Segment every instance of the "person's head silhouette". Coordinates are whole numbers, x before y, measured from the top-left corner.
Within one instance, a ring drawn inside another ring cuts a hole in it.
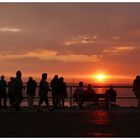
[[[83,81],[79,82],[79,86],[83,87],[81,86],[83,86],[83,82],[81,82]]]
[[[42,80],[46,80],[47,78],[47,73],[43,73],[42,76]]]
[[[60,77],[60,81],[63,82],[64,80],[64,78],[62,77]]]
[[[32,81],[34,79],[31,77],[29,77],[29,81]]]
[[[13,81],[14,79],[14,77],[12,77],[11,76],[10,81]]]
[[[87,88],[90,89],[92,88],[92,85],[90,84],[88,84]]]
[[[58,75],[54,75],[54,79],[58,79]]]
[[[16,73],[16,76],[19,78],[21,78],[22,74],[20,70],[19,69]]]
[[[113,89],[113,85],[109,85],[109,89],[113,90],[111,89]]]
[[[136,77],[136,80],[140,80],[140,76],[138,74]]]
[[[4,80],[5,78],[3,74],[1,77],[1,80]]]

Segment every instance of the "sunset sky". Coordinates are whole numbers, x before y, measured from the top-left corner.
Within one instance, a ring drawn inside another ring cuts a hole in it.
[[[15,4],[11,3],[4,4],[0,2],[0,74],[3,74],[7,77],[15,75],[16,70],[20,69],[23,73],[23,77],[33,76],[34,77],[40,77],[42,72],[47,72],[49,77],[52,78],[54,74],[57,74],[63,76],[67,79],[77,78],[89,78],[94,80],[95,76],[100,73],[106,75],[106,80],[111,83],[115,82],[119,83],[120,82],[131,83],[137,74],[140,74],[140,8],[140,4],[116,3],[112,4],[106,3],[67,3],[19,3]]]

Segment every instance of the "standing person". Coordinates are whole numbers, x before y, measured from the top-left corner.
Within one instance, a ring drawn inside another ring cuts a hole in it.
[[[54,77],[51,82],[52,93],[52,97],[53,107],[54,109],[57,108],[58,102],[58,94],[59,90],[58,92],[59,88],[58,90],[59,86],[59,82],[58,75],[54,75]]]
[[[36,90],[37,84],[35,80],[34,81],[32,77],[29,77],[29,79],[26,84],[27,84],[27,88],[26,92],[28,101],[28,105],[31,109],[33,107],[33,103]]]
[[[47,107],[49,107],[49,103],[48,96],[49,86],[48,88],[49,84],[46,80],[47,78],[47,73],[43,73],[42,76],[42,78],[39,85],[39,98],[40,96],[39,105],[39,109],[41,105],[45,100],[45,102]]]
[[[140,108],[140,76],[138,74],[133,82],[133,91],[137,99],[137,107]]]
[[[64,78],[62,77],[60,77],[59,82],[59,87],[60,101],[60,105],[63,109],[64,107],[64,103],[65,99],[67,96],[67,89],[65,81],[64,83]]]
[[[25,88],[23,86],[22,77],[21,79],[22,75],[21,71],[18,70],[16,73],[16,76],[14,80],[14,84],[15,98],[15,106],[16,110],[21,111],[21,107],[20,106],[21,102],[23,99],[22,89]]]
[[[4,75],[1,76],[0,85],[0,107],[2,107],[2,99],[4,100],[4,105],[3,106],[6,107],[7,95],[6,86],[7,88],[7,83],[6,83]]]
[[[13,107],[14,105],[14,99],[15,95],[14,86],[14,77],[11,77],[9,82],[8,83],[8,94],[10,105],[10,107]]]
[[[76,101],[81,109],[83,108],[83,96],[85,92],[85,90],[83,86],[83,82],[79,82],[79,86],[77,87],[75,91],[75,95]]]

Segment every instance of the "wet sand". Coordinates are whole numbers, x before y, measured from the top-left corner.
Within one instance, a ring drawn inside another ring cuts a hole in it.
[[[2,109],[0,111],[0,137],[81,137],[136,137],[140,137],[140,110],[139,110],[135,108],[116,108],[109,111],[107,111],[101,108],[91,109],[78,110],[73,108],[66,108],[63,110],[59,109],[52,112],[48,112],[50,111],[42,107],[42,112],[37,112],[37,109],[33,109],[23,108],[23,110],[24,111],[18,112],[13,109],[6,109],[8,110]]]

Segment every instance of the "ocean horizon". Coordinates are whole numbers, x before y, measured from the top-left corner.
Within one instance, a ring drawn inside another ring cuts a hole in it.
[[[113,88],[116,90],[117,94],[117,100],[116,104],[117,104],[123,107],[133,107],[137,106],[137,98],[136,100],[133,90],[132,92],[132,88],[126,88],[128,87],[123,88],[117,87],[119,88]],[[67,106],[70,106],[70,86],[75,86],[72,89],[72,94],[74,94],[76,86],[78,86],[78,83],[67,83],[67,89],[68,97],[65,102],[66,107]],[[97,94],[104,94],[107,89],[108,89],[107,87],[105,88],[94,87],[94,86],[109,86],[109,84],[94,84],[94,85],[93,88]],[[115,86],[132,86],[132,84],[112,84]],[[51,96],[52,98],[51,93],[51,91],[49,91],[48,96],[49,98],[50,96],[49,101],[50,105],[52,105]],[[22,103],[23,106],[27,106],[27,100],[24,100]],[[27,88],[23,89],[23,94],[25,98],[26,96],[26,89]],[[35,105],[38,105],[39,98],[36,98],[35,101]],[[38,97],[38,88],[37,86],[36,93],[36,97]],[[85,88],[84,86],[85,90],[88,83],[85,83]],[[72,105],[76,105],[77,104],[72,102]],[[24,84],[25,86],[25,83]]]

